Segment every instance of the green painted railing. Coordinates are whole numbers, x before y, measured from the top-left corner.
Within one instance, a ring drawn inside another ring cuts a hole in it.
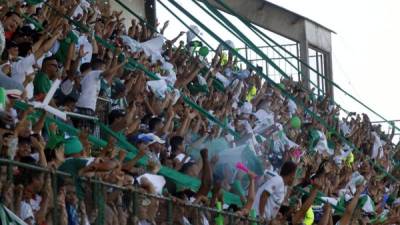
[[[200,186],[201,182],[196,178],[191,177],[181,173],[168,167],[162,166],[159,172],[159,174],[164,176],[175,183],[189,188],[193,190],[197,190]],[[99,122],[97,122],[101,129],[109,135],[113,136],[118,141],[117,144],[120,148],[128,152],[127,159],[132,159],[138,152],[137,148],[128,142],[125,137],[118,134],[113,131],[105,125]],[[61,131],[77,136],[80,132],[79,130],[65,123],[50,116],[46,116],[46,123],[55,123]],[[229,192],[224,192],[224,199],[227,204],[235,204],[241,206],[242,204],[240,197],[236,195]],[[103,140],[99,139],[92,135],[89,135],[89,141],[98,148],[102,148],[106,146],[107,142]],[[22,110],[27,109],[28,105],[22,102],[17,102],[15,107]],[[145,156],[138,162],[140,166],[146,166],[148,158]],[[37,118],[38,118],[38,114],[31,116]]]
[[[179,206],[183,206],[189,209],[193,209],[199,212],[201,211],[208,212],[212,214],[220,214],[227,218],[232,217],[238,220],[256,223],[260,222],[259,221],[246,217],[241,217],[233,213],[225,211],[219,211],[216,209],[206,207],[194,204],[187,204],[175,201],[171,198],[158,195],[141,192],[136,188],[129,188],[105,182],[95,178],[77,177],[77,179],[88,184],[92,184],[97,198],[105,199],[104,192],[105,194],[104,188],[112,188],[121,191],[125,194],[130,195],[132,199],[131,209],[129,211],[135,212],[134,215],[136,215],[138,210],[141,206],[137,200],[138,196],[142,196],[163,201],[168,202],[168,211],[166,220],[172,225],[173,223],[173,209]],[[60,171],[46,168],[7,159],[0,158],[0,166],[15,167],[19,167],[34,171],[42,172],[51,176],[53,194],[52,198],[56,201],[53,205],[57,205],[58,194],[57,185],[57,179],[64,178],[73,178],[73,175]],[[102,219],[97,219],[95,224],[104,224],[104,219],[107,215],[99,211],[97,218],[102,217]],[[57,211],[53,215],[54,224],[58,224],[60,218]],[[159,207],[159,210],[166,210],[160,207]],[[100,204],[105,204],[103,201]]]

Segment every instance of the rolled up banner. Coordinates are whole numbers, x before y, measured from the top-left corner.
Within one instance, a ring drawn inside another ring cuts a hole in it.
[[[53,97],[59,86],[61,82],[62,81],[58,79],[54,81],[51,87],[44,100],[43,101],[43,105],[48,105],[51,100]]]
[[[61,111],[57,109],[47,105],[43,105],[43,109],[52,114],[60,118],[65,121],[67,120],[67,115],[66,113]]]

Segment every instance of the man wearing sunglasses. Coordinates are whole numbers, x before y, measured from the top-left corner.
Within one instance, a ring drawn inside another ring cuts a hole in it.
[[[43,101],[44,98],[50,89],[52,84],[52,80],[53,82],[59,75],[58,63],[55,57],[48,57],[43,60],[42,68],[41,69],[36,75],[33,82],[34,86],[34,96],[37,101]]]

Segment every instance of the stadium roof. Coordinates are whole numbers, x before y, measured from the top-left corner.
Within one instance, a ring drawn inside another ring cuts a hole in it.
[[[309,21],[320,27],[321,27],[331,32],[336,34],[336,32],[329,28],[317,22],[316,21],[304,16],[292,11],[288,9],[278,5],[270,2],[266,0],[257,0],[262,2],[263,1],[263,5],[259,8],[262,9],[262,7],[275,7],[285,11],[294,15],[298,17],[300,18],[298,19],[304,19]]]

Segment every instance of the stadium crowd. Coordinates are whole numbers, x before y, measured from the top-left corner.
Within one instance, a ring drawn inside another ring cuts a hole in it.
[[[0,64],[0,118],[1,158],[61,171],[71,174],[73,178],[59,177],[56,186],[51,183],[52,175],[18,166],[1,165],[0,178],[1,203],[29,225],[55,224],[53,213],[58,212],[58,225],[96,224],[99,219],[94,188],[76,177],[89,177],[145,193],[172,198],[177,205],[173,214],[173,224],[228,224],[228,219],[222,220],[216,213],[204,211],[198,214],[184,203],[214,208],[218,207],[244,217],[254,216],[265,224],[341,224],[400,224],[399,167],[400,155],[399,146],[393,143],[394,132],[386,134],[379,125],[373,125],[366,114],[358,115],[352,112],[340,120],[340,108],[332,103],[330,96],[316,97],[299,82],[289,79],[282,79],[278,88],[257,76],[255,71],[241,68],[233,54],[221,45],[212,57],[196,38],[197,28],[193,26],[191,31],[181,32],[171,41],[162,36],[169,23],[164,23],[157,33],[141,21],[126,22],[119,11],[113,11],[109,5],[85,0],[11,0],[2,2],[0,6],[2,33],[0,45],[4,47]],[[159,199],[141,196],[134,207],[130,207],[125,193],[115,188],[106,188],[105,193],[104,224],[166,224],[167,204]],[[200,180],[201,184],[198,190],[179,185],[158,173],[163,166]],[[137,155],[132,155],[117,145],[118,139],[105,132],[95,118],[138,149]],[[184,95],[229,128],[224,129],[186,103]],[[242,204],[226,204],[223,192],[231,192],[239,196]],[[55,121],[61,121],[81,130],[77,136],[65,131]],[[107,146],[100,148],[89,141],[89,134],[107,141]],[[30,106],[24,110],[17,107],[17,102],[25,102]],[[109,41],[116,48],[109,48],[96,37]],[[127,58],[132,58],[144,67],[133,66]],[[326,121],[326,127],[315,118],[315,114]],[[65,121],[60,118],[66,112],[76,113],[68,115]],[[155,74],[159,80],[150,79],[148,72]],[[244,220],[237,218],[236,224],[247,224]],[[294,97],[296,101],[284,95],[282,90]],[[148,158],[146,166],[138,162]],[[71,20],[90,29],[83,29]],[[240,135],[233,135],[228,129],[233,130]],[[178,42],[186,35],[187,40]],[[133,216],[132,208],[138,212]]]

